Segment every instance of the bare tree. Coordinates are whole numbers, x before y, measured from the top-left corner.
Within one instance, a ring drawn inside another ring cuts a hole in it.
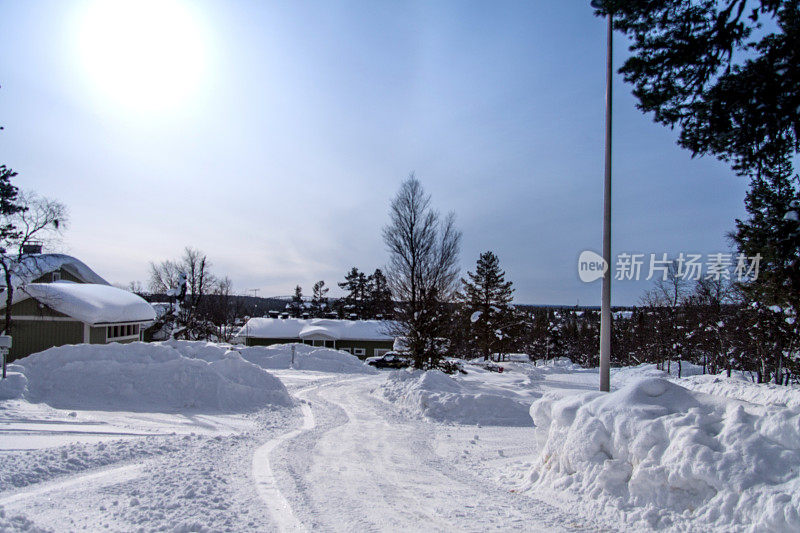
[[[232,293],[232,282],[230,278],[226,277],[219,279],[210,295],[206,300],[204,307],[204,313],[213,325],[215,330],[214,335],[218,341],[229,342],[233,336],[236,319],[239,318],[243,311],[241,303]]]
[[[179,276],[182,270],[177,261],[167,260],[157,264],[150,262],[150,271],[148,285],[150,292],[154,294],[166,294],[172,288],[177,286]]]
[[[197,311],[204,297],[216,289],[219,280],[210,272],[211,264],[204,253],[191,247],[186,247],[183,256],[177,261],[167,260],[157,264],[151,262],[150,269],[149,289],[154,293],[165,294],[179,285],[179,279],[182,274],[186,276],[186,302],[181,305],[181,316],[177,318],[187,335],[204,335],[205,328],[198,322]]]
[[[2,227],[14,229],[4,233],[2,243],[0,243],[0,267],[3,271],[5,281],[6,303],[4,329],[7,335],[11,332],[12,324],[11,308],[13,299],[15,277],[21,280],[25,280],[38,272],[39,266],[36,256],[25,256],[26,246],[35,242],[52,242],[59,239],[68,222],[68,214],[66,206],[59,202],[39,195],[33,192],[20,192],[15,203],[22,208],[15,212],[2,215]]]
[[[391,291],[398,303],[396,316],[398,333],[404,336],[417,368],[435,367],[441,356],[441,338],[446,330],[445,310],[443,304],[452,300],[458,279],[461,232],[455,228],[455,215],[451,213],[442,219],[439,213],[431,208],[429,195],[425,192],[413,173],[402,184],[390,207],[390,222],[383,230],[383,238],[390,254],[387,277]]]
[[[677,261],[673,261],[661,278],[656,278],[653,289],[644,295],[641,300],[643,306],[647,307],[654,318],[653,331],[654,346],[659,367],[663,370],[670,372],[673,355],[677,355],[678,367],[678,374],[681,375],[685,335],[680,330],[684,328],[681,322],[681,315],[685,310],[684,305],[687,301],[690,289],[689,285],[690,281],[684,275]],[[664,359],[667,363],[664,368]]]

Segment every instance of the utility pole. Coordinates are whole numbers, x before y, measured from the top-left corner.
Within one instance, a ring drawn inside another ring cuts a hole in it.
[[[604,206],[603,211],[603,258],[605,262],[605,269],[602,280],[601,307],[600,356],[600,391],[610,392],[611,323],[611,212],[612,190],[611,186],[612,174],[612,93],[613,71],[613,29],[612,16],[610,11],[607,15],[607,53],[606,88],[605,146]],[[591,0],[591,6],[597,9],[602,8],[604,2],[600,0]]]

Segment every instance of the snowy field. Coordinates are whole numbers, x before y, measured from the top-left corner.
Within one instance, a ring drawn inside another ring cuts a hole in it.
[[[679,380],[648,366],[615,370],[612,394],[595,393],[599,374],[564,361],[539,366],[520,361],[504,363],[505,373],[495,373],[468,364],[466,375],[449,376],[438,372],[376,371],[343,352],[297,345],[293,363],[290,346],[244,348],[200,342],[171,342],[148,344],[64,347],[36,354],[11,365],[11,377],[0,385],[0,531],[400,531],[643,531],[800,531],[800,390],[754,385],[739,377],[693,376]]]

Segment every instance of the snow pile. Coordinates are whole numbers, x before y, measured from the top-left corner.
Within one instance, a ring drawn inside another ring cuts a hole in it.
[[[499,426],[531,426],[531,421],[528,412],[530,402],[505,391],[491,389],[475,383],[466,383],[451,377],[437,370],[425,371],[398,370],[389,374],[388,379],[379,390],[383,397],[399,406],[408,414],[415,416],[424,416],[440,422],[452,422],[462,424],[475,424]]]
[[[757,384],[741,374],[734,373],[731,379],[723,375],[698,375],[687,378],[683,383],[689,388],[696,391],[717,395],[762,405],[773,404],[791,407],[800,407],[800,390],[796,387],[790,387],[768,383]]]
[[[228,344],[202,341],[176,340],[172,339],[157,344],[173,348],[179,352],[185,357],[196,359],[201,359],[208,362],[213,362],[225,358],[232,347]]]
[[[266,369],[290,369],[355,374],[359,373],[372,374],[378,372],[375,368],[367,365],[357,357],[346,352],[301,344],[282,344],[284,345],[260,346],[255,346],[238,349],[238,353],[246,360]],[[295,350],[294,363],[292,365],[292,346]]]
[[[573,363],[568,357],[558,357],[551,359],[538,359],[533,363],[537,367],[548,367],[555,370],[557,369],[560,372],[568,372],[574,370],[584,370],[578,363]]]
[[[23,370],[15,365],[8,365],[6,379],[0,379],[0,400],[15,399],[22,397],[27,387],[27,378],[18,370]]]
[[[157,411],[188,408],[203,410],[240,412],[254,410],[270,405],[289,406],[292,402],[282,382],[262,369],[232,352],[210,363],[185,357],[169,346],[136,342],[127,344],[89,345],[64,346],[52,348],[17,361],[27,380],[26,400],[37,402],[43,402],[57,408],[110,410]]]
[[[8,515],[4,509],[0,506],[0,531],[4,531],[8,532],[13,531],[17,532],[40,533],[48,533],[48,530],[37,527],[31,520],[22,515]]]
[[[620,390],[610,393],[591,392],[571,396],[550,392],[532,404],[531,413],[542,453],[530,474],[531,487],[547,490],[560,489],[575,493],[583,504],[600,513],[610,504],[622,509],[632,521],[659,528],[691,523],[694,529],[719,530],[800,531],[800,409],[772,406],[761,407],[693,392],[662,378],[646,378],[631,382]]]

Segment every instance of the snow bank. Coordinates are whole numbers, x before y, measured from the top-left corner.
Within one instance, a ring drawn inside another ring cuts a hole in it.
[[[27,387],[27,378],[20,372],[21,368],[14,365],[8,365],[7,370],[7,375],[6,379],[0,379],[0,400],[15,399],[22,397]]]
[[[156,343],[164,346],[168,346],[176,350],[185,357],[196,359],[201,359],[208,362],[218,361],[226,357],[232,347],[230,344],[201,341],[177,340],[174,339]]]
[[[610,393],[593,392],[569,396],[551,392],[535,402],[530,411],[542,453],[530,473],[531,488],[567,490],[578,495],[580,503],[600,513],[609,503],[625,511],[629,519],[655,527],[676,527],[681,524],[691,524],[693,529],[728,531],[800,531],[800,409],[771,406],[761,407],[693,392],[662,378],[646,378],[632,381],[620,390]]]
[[[186,357],[200,359],[211,362],[224,358],[231,351],[238,354],[244,359],[264,369],[290,369],[317,371],[336,373],[377,373],[374,368],[364,363],[357,357],[346,352],[301,344],[287,344],[266,346],[234,347],[228,344],[199,341],[169,340],[158,344],[174,348]],[[295,346],[295,360],[292,366],[292,346]]]
[[[378,391],[388,400],[395,403],[412,416],[424,416],[437,421],[465,424],[475,424],[501,426],[531,426],[531,421],[528,412],[530,402],[503,391],[485,388],[475,383],[464,383],[437,370],[427,371],[398,370],[389,374],[388,378]]]
[[[757,384],[741,374],[734,373],[730,378],[724,375],[696,375],[681,381],[688,388],[697,391],[763,405],[773,404],[796,408],[800,406],[800,389],[794,386],[790,387],[768,383]]]
[[[356,373],[371,374],[378,372],[375,368],[366,364],[357,357],[346,352],[301,344],[285,344],[281,345],[247,347],[238,349],[238,353],[246,360],[266,369],[286,369],[293,368],[299,370],[320,371],[325,372],[358,374]],[[295,347],[294,365],[292,365],[292,346]]]
[[[254,410],[270,405],[289,406],[292,402],[282,382],[232,351],[211,362],[186,357],[170,346],[137,342],[128,344],[88,345],[63,346],[49,349],[17,361],[27,381],[24,397],[29,401],[46,403],[57,408],[111,410],[156,411],[190,408],[201,410],[240,412]]]

